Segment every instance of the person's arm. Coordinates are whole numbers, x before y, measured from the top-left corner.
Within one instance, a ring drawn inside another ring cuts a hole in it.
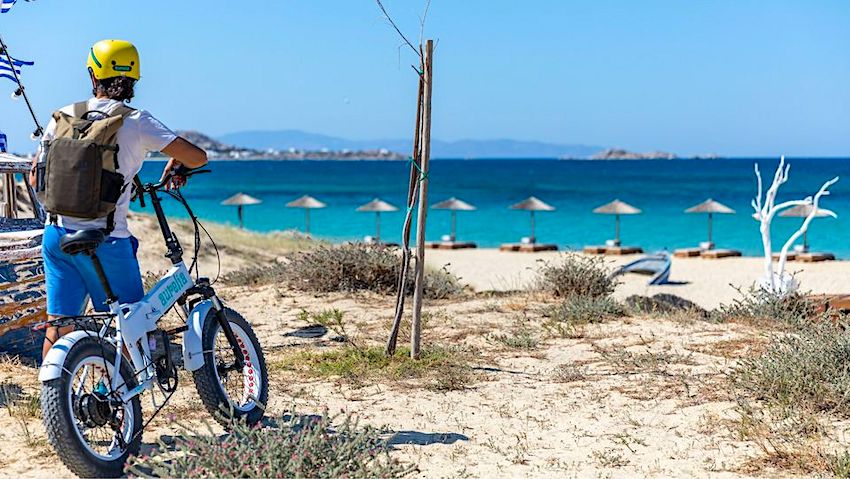
[[[201,167],[207,164],[208,161],[206,151],[198,147],[181,137],[178,137],[162,149],[161,152],[186,167],[192,169]]]
[[[208,161],[206,152],[185,139],[181,137],[177,137],[160,151],[164,154],[171,157],[163,171],[161,181],[179,164],[192,169],[201,167],[207,164]],[[179,188],[185,184],[185,178],[174,176],[166,187],[167,190],[173,188]]]

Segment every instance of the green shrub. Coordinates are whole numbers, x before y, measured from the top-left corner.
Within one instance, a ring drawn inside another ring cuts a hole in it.
[[[490,336],[490,339],[503,345],[513,349],[532,350],[538,348],[539,344],[539,340],[527,329],[523,329],[510,334],[497,334]]]
[[[783,297],[759,288],[753,287],[746,292],[741,291],[741,297],[729,305],[722,305],[711,314],[711,319],[721,322],[735,321],[761,325],[770,325],[789,326],[793,328],[805,327],[817,316],[815,303],[802,293],[793,293]]]
[[[550,292],[560,297],[582,296],[595,298],[608,296],[613,293],[618,282],[611,276],[611,272],[602,258],[594,256],[586,256],[575,253],[567,253],[554,262],[544,262],[539,269],[536,283],[538,289]]]
[[[396,293],[401,261],[395,249],[380,246],[358,243],[335,246],[324,246],[313,250],[296,253],[290,257],[288,262],[275,264],[266,267],[246,269],[229,274],[223,279],[230,285],[242,285],[286,284],[300,290],[314,292],[343,292],[370,291],[382,294]],[[444,269],[438,270],[426,269],[424,287],[424,295],[430,299],[443,299],[458,294],[463,290],[456,277]],[[414,276],[412,266],[408,275],[407,292],[412,291]]]
[[[804,409],[815,412],[830,411],[850,418],[850,336],[844,329],[827,322],[810,325],[805,329],[776,338],[761,357],[742,359],[736,368],[730,373],[729,378],[738,395],[761,400],[774,410],[795,409]]]
[[[173,446],[162,445],[150,456],[132,457],[128,463],[126,472],[143,477],[191,477],[195,478],[256,477],[327,479],[344,477],[368,479],[383,479],[404,477],[415,471],[414,466],[401,463],[390,456],[388,448],[380,438],[380,432],[370,427],[359,427],[356,419],[348,415],[336,422],[325,417],[301,417],[294,414],[288,418],[281,418],[278,428],[249,427],[241,423],[232,424],[230,435],[218,437],[209,430],[200,431],[185,427]]]

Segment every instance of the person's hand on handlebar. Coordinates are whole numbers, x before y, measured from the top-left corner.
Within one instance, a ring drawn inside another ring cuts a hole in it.
[[[172,175],[174,169],[178,166],[183,166],[190,169],[195,169],[204,166],[208,161],[206,153],[204,150],[194,145],[182,137],[178,137],[161,150],[162,153],[171,158],[166,166],[160,181],[169,180],[165,185],[165,190],[175,189],[183,186],[186,182],[186,177],[182,175]]]
[[[159,182],[167,181],[164,186],[167,191],[173,189],[178,189],[186,184],[186,177],[181,175],[177,174],[177,169],[182,165],[173,158],[172,158],[167,162]]]

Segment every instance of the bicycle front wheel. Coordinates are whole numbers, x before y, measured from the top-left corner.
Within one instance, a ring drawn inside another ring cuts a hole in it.
[[[268,378],[265,360],[258,340],[250,324],[237,312],[226,307],[223,312],[235,336],[244,358],[244,366],[238,370],[233,367],[235,360],[232,348],[216,317],[216,311],[210,311],[205,320],[202,338],[202,345],[204,353],[204,365],[192,373],[199,396],[207,409],[220,424],[227,426],[233,420],[243,420],[252,426],[262,419],[268,398]]]

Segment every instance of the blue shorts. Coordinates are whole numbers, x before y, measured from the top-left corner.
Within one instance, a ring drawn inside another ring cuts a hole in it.
[[[60,250],[60,240],[63,235],[75,231],[52,225],[46,225],[44,231],[42,246],[47,297],[47,314],[55,316],[71,316],[83,314],[89,296],[96,311],[103,312],[108,311],[105,292],[96,273],[91,258],[83,254],[69,255]],[[109,237],[96,249],[96,254],[101,262],[109,284],[121,303],[132,303],[141,300],[144,295],[144,290],[137,258],[138,241],[134,237],[124,238],[115,238]]]

